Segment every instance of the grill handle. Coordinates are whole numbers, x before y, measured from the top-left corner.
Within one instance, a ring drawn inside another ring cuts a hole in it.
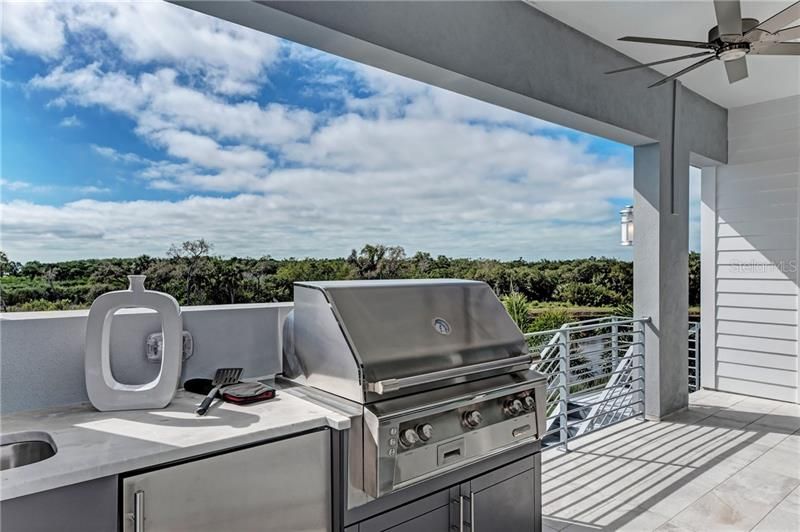
[[[462,367],[443,370],[417,375],[395,379],[389,379],[367,383],[367,390],[380,395],[410,387],[436,382],[442,380],[464,376],[482,372],[519,366],[521,370],[526,366],[530,367],[535,359],[529,354],[492,361]]]

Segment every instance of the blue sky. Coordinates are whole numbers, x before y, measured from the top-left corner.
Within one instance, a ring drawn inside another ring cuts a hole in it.
[[[630,250],[618,246],[618,209],[631,201],[631,148],[561,127],[160,2],[61,4],[3,2],[2,81],[2,247],[15,261],[164,254],[171,243],[205,237],[221,255],[342,256],[369,241],[404,246],[409,253],[419,250],[457,256],[537,259],[600,255],[630,258]]]

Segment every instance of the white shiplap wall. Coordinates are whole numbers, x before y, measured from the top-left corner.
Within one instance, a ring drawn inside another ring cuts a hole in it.
[[[705,279],[703,287],[703,387],[787,401],[798,402],[798,335],[800,291],[798,287],[798,270],[800,259],[800,97],[792,97],[729,110],[729,164],[712,169],[704,169],[702,180],[703,271]]]

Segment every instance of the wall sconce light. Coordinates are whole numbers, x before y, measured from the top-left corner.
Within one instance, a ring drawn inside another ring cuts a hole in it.
[[[633,246],[634,230],[634,225],[633,206],[628,205],[620,211],[620,216],[621,238],[620,244],[623,246]]]

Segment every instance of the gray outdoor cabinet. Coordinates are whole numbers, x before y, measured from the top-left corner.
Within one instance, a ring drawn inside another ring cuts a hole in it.
[[[224,530],[275,532],[324,532],[332,529],[331,432],[325,429],[222,453],[123,477],[121,482],[122,532],[216,532]]]
[[[535,478],[535,468],[528,468],[521,472],[504,470],[497,470],[476,478],[461,486],[461,495],[467,497],[469,513],[465,520],[470,526],[472,532],[499,530],[509,532],[533,531],[537,529],[537,505],[540,498],[536,492],[541,490]]]
[[[517,461],[471,479],[451,488],[444,489],[348,527],[344,532],[451,532],[455,531],[484,532],[539,532],[541,528],[541,487],[537,472],[540,467],[540,455],[536,454]]]
[[[5,532],[107,532],[117,530],[118,524],[117,497],[118,499],[117,477],[113,476],[76,484],[3,501],[0,504],[0,531]]]
[[[229,530],[291,532],[323,532],[332,530],[331,430],[322,429],[282,439],[262,442],[248,447],[231,449],[210,455],[194,457],[188,460],[67,486],[0,502],[0,531],[5,532],[170,532],[195,532]]]
[[[450,523],[455,521],[458,516],[452,515],[454,510],[452,502],[457,496],[458,488],[451,488],[438,492],[362,522],[346,529],[346,532],[377,532],[390,531],[395,532],[446,531],[450,530]]]

